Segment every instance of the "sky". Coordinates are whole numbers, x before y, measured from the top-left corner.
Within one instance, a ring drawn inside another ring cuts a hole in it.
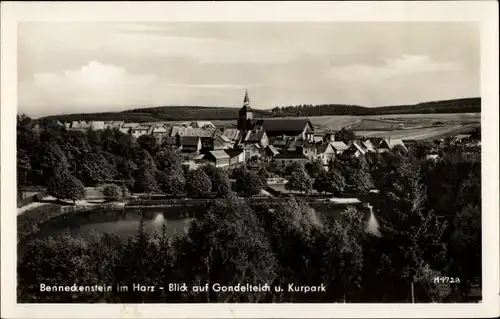
[[[118,111],[139,107],[178,105],[196,105],[240,107],[247,88],[253,109],[268,109],[278,106],[304,104],[355,104],[369,107],[387,105],[410,104],[427,101],[480,96],[480,33],[477,24],[464,22],[331,22],[315,23],[265,22],[149,23],[23,22],[18,25],[18,111],[34,117],[59,114],[90,112]]]

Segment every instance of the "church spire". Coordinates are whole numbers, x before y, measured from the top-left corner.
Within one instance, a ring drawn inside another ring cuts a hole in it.
[[[249,91],[245,90],[244,104],[244,106],[249,106],[250,104],[249,95],[248,97],[248,92]]]

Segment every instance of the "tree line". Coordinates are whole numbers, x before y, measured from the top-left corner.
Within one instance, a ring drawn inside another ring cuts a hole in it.
[[[65,131],[53,123],[47,122],[41,131],[34,130],[30,119],[21,115],[18,119],[18,184],[41,185],[62,191],[76,185],[95,185],[111,179],[124,179],[126,190],[147,192],[160,187],[165,193],[185,192],[197,196],[216,193],[219,198],[207,203],[205,218],[193,221],[188,230],[172,236],[167,235],[168,223],[157,233],[146,232],[141,221],[136,236],[125,242],[113,234],[97,234],[89,240],[68,235],[29,242],[27,251],[18,263],[18,301],[24,302],[410,302],[412,293],[417,302],[449,301],[457,302],[470,300],[472,287],[481,282],[481,177],[480,152],[465,152],[459,144],[442,147],[442,158],[436,161],[427,159],[425,146],[391,152],[370,154],[358,158],[333,160],[327,170],[319,163],[283,169],[271,163],[263,164],[256,170],[239,167],[231,172],[208,166],[195,170],[183,169],[180,157],[171,149],[158,144],[150,136],[136,139],[112,130],[83,133]],[[304,193],[311,189],[339,195],[348,190],[360,193],[378,190],[369,200],[380,226],[380,237],[366,232],[362,213],[351,206],[335,219],[325,219],[305,203],[292,197],[289,202],[267,204],[236,196],[257,194],[271,174],[288,176],[288,187]],[[38,285],[43,282],[48,285],[130,285],[137,283],[156,285],[173,282],[201,285],[215,282],[226,285],[241,283],[282,285],[285,289],[279,293],[188,293],[160,291],[147,293],[120,292],[94,293],[41,293]],[[327,292],[306,294],[286,290],[288,283],[299,285],[327,284]],[[437,275],[461,278],[460,282],[443,291],[432,279]],[[230,186],[229,178],[236,178],[234,186]],[[111,196],[122,191],[109,189]],[[67,199],[79,199],[72,192]]]
[[[441,101],[426,102],[413,105],[380,106],[376,107],[366,107],[357,105],[335,104],[322,104],[318,105],[306,104],[291,106],[274,107],[272,110],[273,114],[304,116],[344,115],[377,115],[400,114],[440,113],[472,113],[481,112],[481,98],[466,98]]]

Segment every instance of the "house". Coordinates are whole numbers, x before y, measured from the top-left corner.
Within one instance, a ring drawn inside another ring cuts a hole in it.
[[[72,121],[69,126],[70,127],[66,127],[67,130],[72,130],[76,131],[87,132],[91,129],[92,129],[92,122],[90,121]]]
[[[202,145],[201,140],[199,136],[182,136],[181,135],[180,140],[182,147],[182,152],[187,153],[193,153],[198,152],[202,149]]]
[[[235,128],[220,128],[215,131],[213,135],[214,138],[218,136],[224,136],[234,143],[238,141],[240,139],[241,131]]]
[[[349,146],[342,154],[342,157],[347,157],[349,158],[354,157],[358,157],[363,155],[366,154],[366,147],[363,147],[360,142],[354,141]]]
[[[107,124],[103,121],[94,121],[90,122],[92,123],[92,129],[97,131],[98,130],[105,130],[107,128],[105,124]]]
[[[378,146],[379,153],[380,152],[385,152],[391,150],[392,150],[397,146],[402,148],[403,150],[408,151],[407,147],[405,145],[401,139],[392,139],[388,138],[390,139],[383,139]]]
[[[348,145],[347,145],[342,141],[334,141],[329,143],[332,147],[337,155],[341,155],[344,151],[348,149]]]
[[[152,131],[153,131],[154,127],[153,125],[139,125],[130,129],[130,134],[135,138],[137,138],[143,135],[151,135]]]
[[[127,134],[131,134],[131,129],[136,127],[139,126],[139,123],[124,123],[119,127],[120,132]]]
[[[190,126],[193,128],[216,128],[216,126],[210,121],[193,121],[189,123],[189,127]]]
[[[275,156],[279,154],[279,151],[272,145],[268,145],[264,150],[264,157],[267,159],[274,159]]]
[[[271,142],[270,144],[274,146],[277,150],[286,150],[291,142],[294,141],[289,138],[284,136],[279,136],[281,137],[274,138]]]
[[[243,105],[238,114],[237,128],[241,131],[257,130],[261,129],[265,131],[268,138],[270,139],[284,135],[299,138],[305,140],[314,141],[314,129],[310,121],[304,118],[268,118],[254,119],[254,115],[250,105],[250,101],[247,90],[245,94]]]
[[[320,161],[323,165],[328,165],[331,161],[335,159],[336,155],[336,151],[331,143],[323,143],[325,144],[320,144],[317,150],[317,157],[316,159]]]
[[[277,154],[274,158],[274,162],[279,166],[286,167],[292,164],[293,163],[298,163],[304,165],[309,161],[307,157],[303,154],[299,152],[282,152],[284,153]]]
[[[215,150],[228,149],[233,147],[233,144],[230,139],[223,135],[218,135],[213,138],[213,150]]]
[[[162,126],[157,126],[155,127],[154,127],[151,133],[156,139],[158,143],[162,143],[169,135],[170,128]]]
[[[243,137],[241,143],[242,144],[246,145],[251,144],[258,144],[263,148],[267,147],[268,143],[269,145],[269,140],[265,131],[260,129],[261,130],[255,130],[247,131],[245,135]]]
[[[246,158],[246,153],[244,149],[225,149],[227,150],[223,150],[229,155],[230,159],[230,165],[231,167],[236,166],[241,163],[245,162]]]
[[[178,135],[182,137],[199,137],[201,141],[202,145],[201,150],[205,152],[212,150],[214,146],[213,143],[213,136],[216,131],[216,128],[200,128],[186,127],[175,125],[177,126],[172,127],[169,135],[172,137]]]
[[[226,167],[230,165],[230,155],[223,150],[212,150],[214,151],[209,151],[204,157],[205,160],[212,163],[217,167]]]
[[[261,158],[264,149],[260,144],[256,143],[252,144],[248,144],[242,145],[246,153],[246,157],[249,159],[256,158]]]
[[[269,138],[283,135],[297,138],[314,142],[314,130],[311,122],[307,119],[285,118],[281,119],[257,119],[254,125],[254,129],[263,129],[266,133]]]
[[[366,141],[361,141],[361,143],[364,147],[365,146],[367,152],[376,152],[376,148],[371,141],[372,140],[364,140]]]

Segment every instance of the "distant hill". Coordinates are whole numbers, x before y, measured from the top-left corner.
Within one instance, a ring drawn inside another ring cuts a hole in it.
[[[481,113],[481,98],[466,98],[461,99],[428,102],[411,105],[406,105],[371,107],[367,107],[355,105],[334,104],[289,106],[283,107],[276,107],[271,110],[253,110],[255,117],[309,116],[338,115],[377,115],[402,114],[447,113]],[[116,121],[139,122],[172,121],[207,120],[237,120],[239,108],[204,106],[159,106],[161,107],[141,108],[119,112],[87,113],[49,116],[45,119],[53,119],[63,121],[83,120],[92,121]]]
[[[165,106],[158,107],[134,109],[120,112],[86,113],[77,113],[73,114],[48,116],[43,118],[64,121],[84,120],[89,121],[118,121],[137,122],[174,121],[205,120],[234,120],[238,118],[238,114],[239,108],[200,106]],[[255,117],[268,117],[272,116],[272,112],[268,110],[254,110]]]
[[[312,105],[300,105],[294,106],[276,107],[272,109],[273,115],[286,116],[292,115],[299,116],[312,116],[335,115],[378,115],[401,114],[446,113],[477,113],[481,112],[481,98],[464,98],[458,99],[426,102],[410,105],[384,106],[374,107],[366,107],[355,105],[332,104]]]

